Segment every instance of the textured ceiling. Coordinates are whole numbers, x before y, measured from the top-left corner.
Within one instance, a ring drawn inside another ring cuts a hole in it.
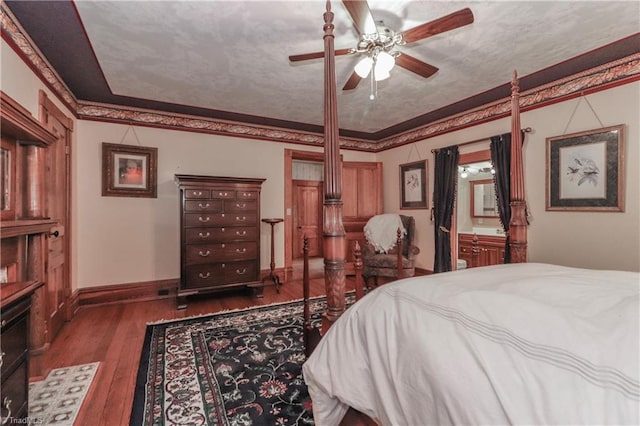
[[[323,120],[323,59],[290,63],[287,56],[323,50],[322,33],[325,1],[75,1],[62,8],[45,2],[7,2],[33,38],[56,68],[56,55],[63,58],[69,71],[59,72],[74,92],[74,79],[88,80],[86,58],[79,57],[78,44],[89,42],[102,75],[94,75],[122,104],[137,99],[264,118],[320,126]],[[398,67],[392,70],[390,79],[378,83],[378,99],[370,101],[370,80],[362,80],[356,89],[338,93],[339,123],[340,129],[365,134],[374,134],[491,90],[509,82],[514,68],[522,76],[532,75],[569,59],[638,33],[640,29],[640,2],[634,1],[495,1],[491,2],[425,1],[389,1],[369,0],[374,19],[399,32],[469,6],[476,20],[472,24],[397,48],[440,69],[434,76],[424,78]],[[340,1],[333,1],[336,49],[356,46],[357,33]],[[355,56],[336,57],[336,73],[338,90],[344,85],[357,61]],[[75,94],[80,100],[105,101],[88,92]],[[72,31],[71,19],[77,19],[86,33]],[[66,35],[49,31],[67,25]],[[68,5],[77,9],[77,14],[68,15]],[[96,91],[97,84],[86,84]]]

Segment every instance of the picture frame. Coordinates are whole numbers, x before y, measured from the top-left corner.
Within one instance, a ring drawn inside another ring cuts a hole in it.
[[[118,144],[102,143],[102,196],[135,197],[157,198],[157,148]]]
[[[403,164],[399,165],[400,175],[400,188],[401,198],[400,209],[424,209],[428,208],[428,203],[427,190],[428,186],[427,169],[427,159],[415,162]]]
[[[624,124],[608,127],[548,138],[546,140],[546,211],[601,211],[624,212]]]

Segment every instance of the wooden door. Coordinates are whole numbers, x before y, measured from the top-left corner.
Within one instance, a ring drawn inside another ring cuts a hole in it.
[[[71,292],[71,288],[69,272],[70,256],[68,227],[70,219],[70,147],[71,135],[73,130],[72,121],[67,117],[41,92],[40,101],[42,120],[49,131],[55,134],[57,138],[56,142],[50,145],[47,150],[45,170],[45,214],[56,222],[47,239],[48,258],[46,268],[46,298],[48,343],[52,341],[61,329],[65,320],[70,319],[70,314],[67,309]]]
[[[382,213],[383,209],[382,196],[382,162],[344,162],[342,170],[343,176],[342,194],[343,198],[343,222],[346,233],[346,258],[347,262],[346,269],[348,274],[352,274],[353,250],[354,244],[357,240],[361,247],[365,244],[364,229],[365,224],[372,216]]]
[[[309,240],[309,257],[322,256],[322,221],[323,189],[321,181],[293,180],[293,187],[294,233],[295,233],[294,244],[294,258],[299,258],[303,256],[303,239],[306,234]]]

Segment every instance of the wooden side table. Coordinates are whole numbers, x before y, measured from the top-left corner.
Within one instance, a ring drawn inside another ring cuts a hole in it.
[[[281,218],[265,218],[261,221],[268,224],[271,226],[271,253],[270,270],[270,274],[262,279],[263,284],[270,280],[275,287],[277,292],[279,293],[279,289],[282,284],[279,277],[275,272],[275,268],[274,237],[274,228],[276,224],[285,221]]]

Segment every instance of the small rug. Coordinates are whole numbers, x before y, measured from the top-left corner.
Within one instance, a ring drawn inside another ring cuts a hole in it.
[[[29,383],[29,419],[31,424],[38,425],[49,425],[72,426],[94,378],[100,362],[53,369],[44,380]]]
[[[304,361],[302,315],[303,305],[301,300],[200,317],[148,325],[139,368],[130,425],[313,425],[310,397],[303,379],[301,366]],[[318,321],[326,306],[325,297],[313,300],[312,311]]]

